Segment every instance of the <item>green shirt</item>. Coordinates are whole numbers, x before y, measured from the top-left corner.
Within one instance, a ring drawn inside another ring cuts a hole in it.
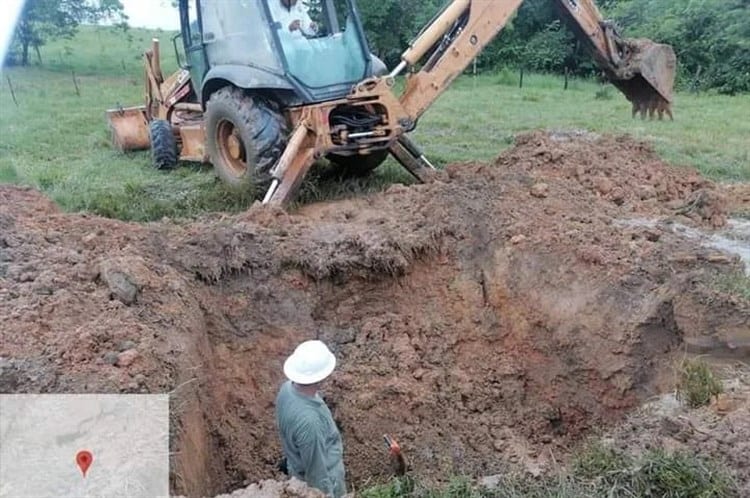
[[[281,386],[276,399],[276,417],[283,450],[286,458],[289,474],[302,480],[312,487],[316,488],[335,498],[345,495],[345,471],[343,463],[343,449],[342,440],[329,409],[317,393],[314,397],[305,396],[292,385],[291,381],[287,381]]]

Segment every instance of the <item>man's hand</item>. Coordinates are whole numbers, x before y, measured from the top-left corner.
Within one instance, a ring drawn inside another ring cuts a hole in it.
[[[289,31],[293,31],[300,30],[301,28],[301,21],[298,19],[293,21],[289,24]]]

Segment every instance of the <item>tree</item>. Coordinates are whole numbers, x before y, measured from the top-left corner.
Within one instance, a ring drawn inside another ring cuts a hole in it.
[[[439,10],[445,2],[444,0],[424,0],[417,2],[410,0],[380,0],[378,1],[360,1],[358,4],[371,50],[390,67],[398,63],[402,52],[407,48],[408,44]]]
[[[47,41],[58,38],[71,38],[76,32],[79,25],[84,22],[93,23],[104,20],[112,21],[121,26],[127,26],[122,3],[118,0],[27,0],[23,9],[15,31],[14,44],[20,51],[20,64],[26,66],[29,62],[29,49],[33,48],[41,62],[39,50]]]
[[[621,0],[612,10],[615,18],[628,28],[626,35],[647,37],[673,46],[678,60],[678,84],[698,89],[717,89],[720,93],[732,94],[750,91],[750,9],[750,0],[665,0],[661,2],[653,2],[649,0]]]

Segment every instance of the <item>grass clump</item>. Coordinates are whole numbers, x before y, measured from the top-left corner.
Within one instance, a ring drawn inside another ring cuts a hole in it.
[[[698,359],[684,359],[678,366],[678,379],[676,388],[677,398],[685,403],[692,408],[696,408],[709,404],[712,398],[723,392],[723,386],[721,382],[712,371],[706,362]]]
[[[684,452],[668,453],[662,450],[653,450],[646,455],[632,477],[632,486],[633,496],[673,498],[720,498],[737,496],[736,489],[732,479],[712,463]]]
[[[673,498],[728,498],[738,496],[736,484],[730,476],[711,461],[683,452],[672,453],[662,450],[652,450],[637,458],[597,441],[586,446],[575,458],[569,472],[548,474],[537,477],[526,474],[510,473],[499,477],[491,487],[478,486],[465,477],[454,477],[442,486],[429,486],[411,477],[395,479],[390,482],[358,491],[355,495],[367,498],[583,498],[623,498],[646,497]]]
[[[600,480],[608,482],[624,469],[630,468],[633,464],[632,458],[610,446],[604,444],[600,441],[595,441],[590,443],[582,450],[578,453],[573,461],[573,474],[578,477],[589,481]]]
[[[715,282],[716,287],[720,290],[740,297],[744,299],[750,300],[750,278],[743,273],[739,272],[718,276]],[[746,216],[750,219],[750,213]]]
[[[0,166],[0,183],[7,183],[14,184],[19,182],[19,178],[17,173],[15,169],[12,165],[4,164]]]
[[[517,86],[519,77],[518,73],[513,71],[507,67],[502,69],[497,72],[496,80],[496,84],[504,86]]]
[[[484,494],[482,489],[474,485],[469,478],[462,476],[452,477],[446,485],[437,487],[427,486],[415,479],[407,476],[393,479],[388,483],[371,487],[355,494],[364,498],[400,498],[404,497],[427,498],[481,498],[491,495]]]
[[[712,498],[737,496],[736,487],[731,477],[712,462],[685,452],[668,452],[662,449],[651,450],[636,459],[626,453],[599,443],[594,443],[576,457],[573,467],[573,475],[578,479],[590,483],[595,491],[593,496],[626,497],[696,498]]]
[[[361,496],[363,498],[397,498],[409,496],[412,496],[415,490],[415,481],[407,477],[402,478],[395,478],[387,483],[373,486],[356,493],[357,496]]]
[[[594,97],[597,100],[612,100],[613,98],[612,92],[610,86],[603,86],[595,92]]]
[[[481,489],[481,496],[485,498],[595,498],[599,496],[596,489],[589,483],[584,482],[568,475],[560,475],[535,478],[524,476],[516,475],[503,478],[497,487],[492,489]]]

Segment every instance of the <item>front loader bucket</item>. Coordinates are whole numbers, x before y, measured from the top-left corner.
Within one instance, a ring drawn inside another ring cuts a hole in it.
[[[652,117],[654,113],[658,111],[660,118],[665,111],[671,118],[671,105],[673,98],[673,88],[676,70],[676,58],[673,48],[669,45],[655,43],[647,39],[628,39],[626,44],[630,51],[623,73],[628,76],[627,79],[613,79],[613,83],[621,90],[633,105],[633,116],[640,111],[642,118],[648,112]]]
[[[141,150],[150,148],[150,143],[148,125],[145,106],[132,107],[107,110],[106,113],[108,123],[111,133],[113,146],[121,151]]]

